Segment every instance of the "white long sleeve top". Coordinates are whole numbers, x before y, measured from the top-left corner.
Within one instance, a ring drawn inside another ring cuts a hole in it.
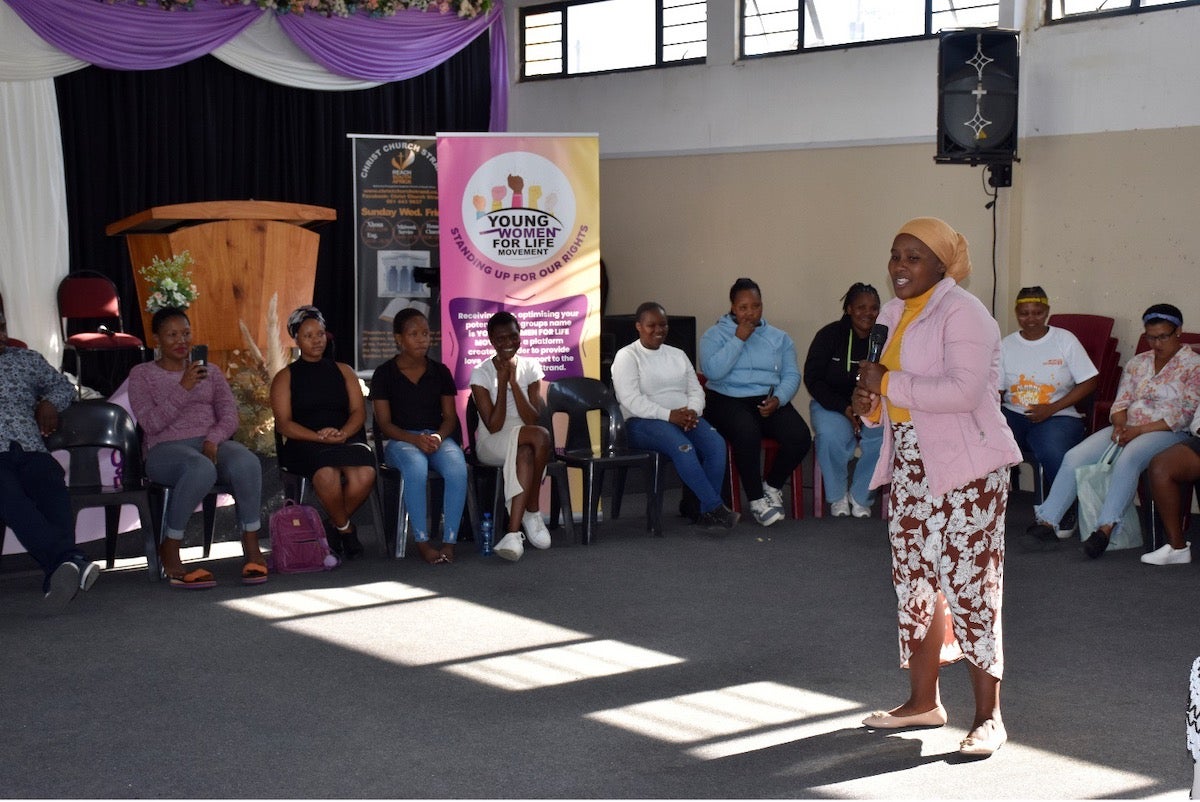
[[[702,415],[705,404],[705,397],[691,362],[681,349],[664,344],[657,349],[648,349],[637,340],[617,351],[612,367],[612,381],[622,414],[627,418],[669,420],[671,410],[686,407]]]

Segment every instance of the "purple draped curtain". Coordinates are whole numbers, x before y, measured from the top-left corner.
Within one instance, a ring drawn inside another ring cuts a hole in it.
[[[285,14],[276,16],[282,30],[312,59],[334,73],[371,81],[400,81],[422,73],[444,62],[484,32],[490,32],[492,65],[491,130],[502,131],[507,129],[507,61],[502,0],[494,0],[492,10],[473,19],[462,19],[450,14],[409,9],[384,18],[355,13],[348,18]],[[76,58],[100,66],[122,70],[149,70],[176,66],[206,54],[229,41],[266,12],[252,5],[227,6],[215,1],[197,3],[191,11],[166,12],[155,5],[142,6],[79,0],[5,0],[32,30],[48,42]]]

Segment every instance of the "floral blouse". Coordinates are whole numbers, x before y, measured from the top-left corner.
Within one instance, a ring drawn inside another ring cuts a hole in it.
[[[1134,426],[1142,425],[1158,420],[1164,420],[1172,431],[1184,432],[1200,404],[1200,355],[1185,344],[1158,373],[1154,373],[1154,352],[1148,351],[1133,356],[1126,364],[1111,412],[1127,410],[1127,424]]]

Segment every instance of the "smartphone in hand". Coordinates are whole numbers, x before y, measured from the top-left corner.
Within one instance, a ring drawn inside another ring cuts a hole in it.
[[[193,345],[191,349],[190,360],[191,362],[206,365],[208,360],[208,345]]]

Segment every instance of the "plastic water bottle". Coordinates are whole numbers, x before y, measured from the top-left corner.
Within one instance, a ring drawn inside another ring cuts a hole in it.
[[[493,521],[491,512],[485,512],[483,514],[479,529],[479,534],[480,542],[479,546],[480,552],[483,556],[491,556],[494,554],[493,547]]]

